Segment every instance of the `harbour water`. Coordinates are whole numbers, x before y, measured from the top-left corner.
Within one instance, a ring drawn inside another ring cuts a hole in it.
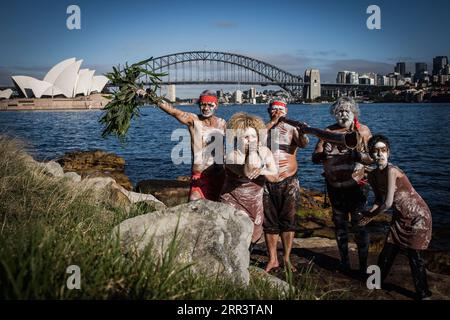
[[[10,111],[0,112],[0,131],[24,139],[28,144],[28,149],[38,160],[48,160],[77,149],[85,150],[97,148],[116,153],[126,159],[126,172],[134,184],[141,180],[153,178],[172,179],[181,175],[190,175],[190,165],[174,165],[171,159],[171,150],[179,141],[171,141],[172,131],[183,126],[160,110],[149,107],[142,109],[142,116],[133,123],[129,132],[127,142],[122,144],[112,137],[105,139],[101,138],[101,128],[98,121],[102,111],[98,110],[74,111],[48,111],[18,112]],[[362,104],[360,121],[368,126],[373,133],[383,133],[392,140],[391,161],[406,172],[416,190],[420,193],[432,210],[434,226],[450,228],[450,126],[450,104]],[[324,184],[321,166],[312,164],[311,155],[317,141],[316,137],[311,137],[309,146],[298,153],[299,169],[299,177],[303,187],[324,190]],[[289,105],[289,118],[304,121],[314,127],[323,128],[333,123],[333,118],[329,112],[329,105]],[[267,105],[230,105],[219,107],[218,116],[228,119],[236,112],[243,111],[258,115],[268,120]],[[183,110],[196,113],[199,109],[195,106],[180,106]]]

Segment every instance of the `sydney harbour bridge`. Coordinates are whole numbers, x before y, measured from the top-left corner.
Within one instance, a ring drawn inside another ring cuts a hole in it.
[[[224,52],[208,51],[191,51],[171,54],[153,58],[145,65],[146,69],[154,72],[168,74],[162,78],[161,85],[200,85],[204,84],[231,85],[245,85],[278,86],[286,91],[293,96],[301,96],[311,86],[311,82],[299,75],[295,75],[287,71],[281,69],[272,64],[250,57],[238,54]],[[330,95],[351,95],[360,92],[370,92],[378,86],[370,85],[346,84],[320,84],[320,78],[318,85],[321,86],[321,92]],[[150,84],[150,81],[144,77],[144,84]]]

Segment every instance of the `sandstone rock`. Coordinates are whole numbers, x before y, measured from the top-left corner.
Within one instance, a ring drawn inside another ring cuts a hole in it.
[[[86,178],[82,180],[82,182],[86,187],[95,189],[99,190],[103,190],[108,186],[113,183],[115,183],[115,179],[108,177],[94,177],[92,178]]]
[[[445,251],[439,251],[427,250],[424,254],[425,259],[427,268],[428,269],[433,272],[441,274],[450,275],[450,252],[449,250]]]
[[[174,206],[188,202],[189,189],[190,183],[189,181],[173,180],[164,180],[152,179],[150,180],[146,180],[139,182],[136,186],[135,191],[143,193],[149,193],[154,195],[158,200],[162,201],[165,205],[169,206]]]
[[[249,271],[252,277],[262,278],[263,279],[270,283],[272,287],[280,291],[280,293],[284,296],[289,292],[290,288],[289,283],[264,271],[263,269],[255,266],[249,266]]]
[[[70,152],[56,160],[63,167],[65,171],[72,171],[80,174],[83,178],[88,177],[111,177],[119,184],[128,190],[132,190],[132,184],[128,177],[125,174],[125,160],[121,157],[112,153],[107,153],[101,150],[95,150],[91,151],[80,151]]]
[[[206,200],[199,200],[163,210],[135,217],[124,221],[113,230],[114,235],[119,236],[123,247],[129,250],[135,249],[142,250],[152,241],[154,253],[157,258],[161,258],[174,238],[176,228],[177,232],[178,243],[177,261],[183,263],[195,263],[192,267],[193,271],[213,276],[218,274],[225,275],[240,283],[248,284],[249,280],[249,248],[253,227],[253,223],[245,213],[225,204]]]
[[[132,204],[139,203],[147,208],[148,212],[152,211],[165,209],[166,207],[163,203],[150,194],[143,194],[126,190],[125,188],[118,184],[117,184],[115,180],[109,177],[95,177],[93,178],[89,177],[82,180],[82,182],[86,187],[95,189],[99,191],[104,193],[107,198],[115,205],[122,207],[128,211],[131,207]]]
[[[63,169],[57,162],[53,161],[48,161],[50,162],[37,162],[36,164],[38,168],[39,168],[46,174],[53,177],[63,177],[64,173]]]
[[[318,248],[337,247],[336,240],[326,238],[318,237],[313,237],[309,238],[294,238],[293,242],[293,246],[294,248],[298,248],[309,249]],[[349,242],[349,249],[356,249],[356,245],[355,243]]]
[[[66,172],[65,174],[64,172],[64,177],[68,178],[71,181],[75,183],[77,183],[81,181],[81,176],[79,175],[75,172]]]

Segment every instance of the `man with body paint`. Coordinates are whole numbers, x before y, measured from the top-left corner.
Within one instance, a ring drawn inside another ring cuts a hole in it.
[[[198,100],[200,112],[199,115],[181,110],[176,108],[165,100],[159,103],[158,107],[175,118],[181,123],[187,126],[191,137],[191,153],[193,158],[192,169],[191,183],[189,195],[189,201],[201,199],[206,199],[214,201],[219,201],[220,192],[224,181],[223,154],[223,140],[226,128],[226,121],[214,115],[218,107],[218,98],[214,92],[205,90],[207,91],[202,92]],[[145,90],[138,90],[138,95],[145,95]]]
[[[284,266],[294,272],[295,270],[290,261],[290,256],[296,225],[295,217],[300,206],[300,187],[297,175],[298,166],[296,157],[298,148],[305,148],[309,141],[308,137],[302,133],[295,127],[285,122],[279,121],[282,117],[286,116],[288,111],[286,101],[283,99],[279,98],[272,101],[269,106],[268,110],[271,120],[265,125],[269,131],[269,143],[277,165],[278,173],[274,175],[268,175],[264,191],[264,229],[266,244],[268,250],[269,260],[265,270],[267,272],[279,266],[277,254],[277,245],[279,236],[281,236],[284,251],[283,256]]]
[[[320,139],[315,148],[312,158],[313,163],[323,165],[328,195],[331,203],[337,243],[341,259],[339,267],[341,271],[346,272],[350,270],[350,264],[348,248],[348,222],[350,214],[352,226],[356,231],[355,241],[358,247],[359,269],[362,274],[366,274],[369,236],[364,227],[358,226],[358,222],[366,205],[367,199],[364,189],[365,165],[371,164],[372,160],[367,152],[367,143],[371,136],[369,128],[358,121],[359,109],[354,100],[348,97],[340,97],[331,107],[330,112],[336,118],[336,123],[326,128],[327,131],[345,133],[356,131],[358,135],[358,146],[354,149],[350,149],[345,146],[334,144]]]
[[[382,283],[387,277],[398,252],[404,251],[408,256],[415,288],[419,299],[427,299],[432,295],[428,288],[425,264],[422,254],[423,250],[427,249],[431,239],[432,231],[432,219],[430,210],[426,203],[416,191],[403,171],[388,162],[390,154],[390,144],[388,138],[382,135],[375,135],[370,139],[368,144],[370,155],[375,162],[376,168],[368,174],[370,184],[375,195],[375,201],[373,207],[368,211],[363,212],[364,217],[358,222],[361,226],[365,225],[378,214],[384,213],[392,207],[393,213],[390,229],[383,249],[377,261],[381,271],[381,279]]]
[[[261,237],[263,232],[264,211],[263,204],[263,193],[264,185],[266,180],[265,176],[277,174],[277,169],[273,155],[269,148],[266,147],[267,131],[263,120],[259,117],[240,112],[232,116],[228,122],[227,127],[227,140],[237,138],[237,148],[234,147],[227,151],[225,168],[226,176],[224,185],[220,199],[223,202],[231,205],[247,213],[254,225],[250,247],[250,251]]]

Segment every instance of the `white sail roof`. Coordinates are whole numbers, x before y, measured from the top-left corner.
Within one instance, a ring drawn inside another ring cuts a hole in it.
[[[27,89],[32,91],[35,97],[40,98],[45,91],[51,87],[52,87],[52,84],[45,81],[39,80],[32,77],[26,76],[13,76],[12,78],[14,82],[15,82],[22,92],[27,98],[31,98],[31,97],[28,93]]]
[[[88,95],[90,94],[90,90],[92,86],[93,82],[93,78],[95,71],[96,70],[82,69],[81,69],[78,74],[77,84],[76,87],[75,91],[75,95],[79,94]]]
[[[102,75],[100,76],[94,76],[93,79],[93,84],[91,88],[91,92],[97,91],[95,92],[101,92],[109,80],[108,78]]]
[[[62,71],[68,67],[70,65],[76,62],[76,58],[70,58],[60,62],[50,69],[46,75],[43,80],[47,82],[53,83],[54,85],[55,81]]]
[[[0,98],[3,99],[9,99],[11,96],[13,92],[11,89],[6,89],[4,90],[0,90]]]
[[[76,57],[62,61],[50,69],[42,81],[28,76],[12,76],[14,82],[20,89],[26,98],[32,98],[31,93],[37,98],[44,96],[50,96],[63,95],[68,98],[74,97],[78,94],[88,95],[92,92],[101,92],[105,86],[109,79],[104,76],[94,76],[95,70],[83,69],[79,70],[83,60],[76,61]]]
[[[63,95],[68,98],[74,97],[74,93],[79,69],[83,60],[80,60],[73,63],[68,66],[59,74],[54,83],[54,86],[61,90]]]

